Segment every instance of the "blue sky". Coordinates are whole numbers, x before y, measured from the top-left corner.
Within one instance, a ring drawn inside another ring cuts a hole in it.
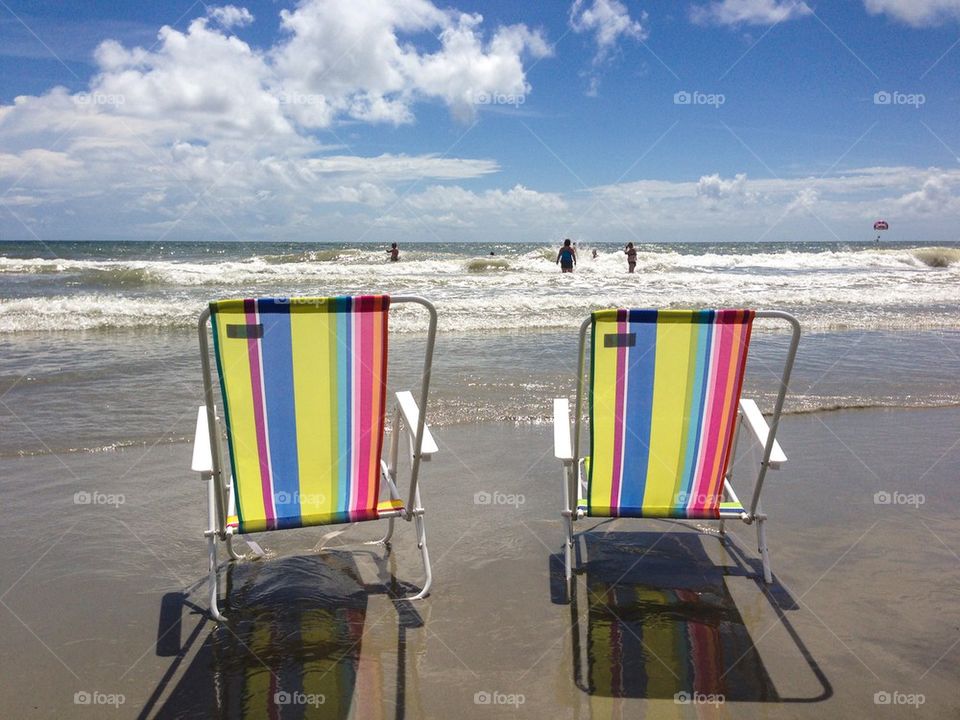
[[[788,240],[871,240],[873,219],[890,220],[889,239],[953,241],[960,202],[960,0],[699,0],[681,3],[610,0],[433,3],[428,0],[309,0],[218,5],[186,2],[126,3],[0,2],[0,237],[27,239],[259,239],[356,241],[509,239],[551,242],[568,234],[591,241]]]

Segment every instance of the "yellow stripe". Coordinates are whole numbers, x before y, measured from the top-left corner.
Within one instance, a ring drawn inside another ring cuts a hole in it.
[[[227,337],[226,330],[227,324],[246,324],[246,319],[241,301],[236,311],[217,313],[218,346],[220,357],[220,366],[226,388],[232,444],[235,477],[242,478],[242,482],[236,483],[245,524],[248,529],[265,529],[265,518],[260,471],[247,340]]]
[[[325,696],[321,709],[324,716],[335,717],[347,717],[345,712],[352,700],[353,687],[342,687],[341,680],[345,672],[348,678],[351,667],[355,661],[353,654],[359,652],[351,643],[352,638],[345,620],[346,610],[317,609],[304,611],[300,627],[300,640],[306,648],[329,648],[329,654],[311,659],[303,663],[301,670],[303,693]],[[303,706],[309,711],[311,706]]]
[[[648,657],[644,667],[647,679],[646,696],[653,698],[671,698],[682,689],[687,689],[684,684],[686,658],[681,655],[680,633],[685,630],[685,623],[674,619],[665,619],[661,617],[658,621],[645,622],[642,627],[641,638]],[[636,593],[637,604],[669,610],[673,601],[664,592],[642,589],[638,589]],[[683,714],[675,709],[683,710],[684,706],[671,703],[662,709],[658,708],[657,717],[679,717]],[[674,675],[679,672],[680,678]]]
[[[336,314],[315,311],[310,305],[294,304],[290,309],[293,370],[300,491],[301,513],[304,517],[333,512],[334,501],[331,448],[329,443],[317,442],[318,438],[327,433],[330,419],[331,388],[326,380],[329,376],[331,359],[328,338],[336,319]]]
[[[603,336],[609,332],[616,332],[617,323],[615,311],[611,320],[597,320],[593,330],[593,398],[592,429],[594,446],[591,450],[591,455],[594,461],[590,494],[593,514],[609,514],[610,498],[612,489],[616,395],[617,347],[604,347]]]
[[[686,419],[683,392],[689,383],[690,348],[695,327],[691,322],[693,311],[675,311],[661,314],[657,324],[656,351],[650,438],[650,448],[643,504],[644,508],[667,508],[673,506],[675,488],[681,460],[680,453]]]
[[[244,668],[245,678],[241,703],[245,717],[270,717],[271,711],[275,705],[274,693],[271,692],[272,673],[259,662],[255,660],[246,664]],[[239,643],[250,651],[252,658],[269,657],[274,646],[273,639],[273,623],[255,623],[250,634],[244,639]]]

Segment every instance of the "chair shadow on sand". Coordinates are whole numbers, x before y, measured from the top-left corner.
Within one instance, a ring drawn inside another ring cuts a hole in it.
[[[831,685],[784,613],[798,607],[784,587],[776,581],[770,587],[763,584],[760,563],[749,558],[728,538],[720,542],[731,564],[720,566],[708,556],[703,543],[717,542],[716,537],[692,532],[602,532],[600,526],[581,534],[575,546],[577,554],[576,571],[568,594],[562,552],[549,557],[552,601],[570,606],[572,628],[574,683],[589,695],[598,712],[607,713],[610,699],[627,698],[668,699],[678,702],[820,702],[833,694]],[[758,588],[748,588],[763,596],[820,687],[820,692],[809,697],[783,697],[777,690],[758,651],[728,586],[728,578],[752,578]],[[578,597],[578,575],[586,575],[586,639],[582,643],[580,607],[583,599]]]
[[[395,606],[384,611],[397,616],[396,648],[370,648],[370,634],[363,636],[372,595],[401,596],[406,589],[395,583],[390,553],[368,551],[377,566],[380,583],[364,584],[356,564],[357,550],[346,551],[326,550],[317,554],[227,565],[227,621],[213,627],[170,692],[168,686],[209,623],[206,609],[189,602],[185,593],[170,593],[162,601],[156,654],[175,658],[138,717],[143,718],[380,718],[393,706],[392,718],[405,717],[407,630],[423,626],[423,620],[410,601],[388,601]],[[180,642],[184,608],[201,615],[186,642]]]

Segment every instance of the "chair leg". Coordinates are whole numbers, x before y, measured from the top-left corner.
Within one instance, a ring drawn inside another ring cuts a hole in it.
[[[572,557],[573,535],[572,518],[568,515],[565,519],[566,535],[564,546],[564,551],[566,580],[569,582],[572,576]]]
[[[239,561],[245,559],[245,555],[241,555],[237,553],[233,546],[233,537],[230,535],[228,535],[226,541],[226,546],[228,554],[232,560]]]
[[[211,616],[217,621],[223,621],[227,618],[220,613],[218,606],[218,573],[217,550],[216,544],[217,540],[215,536],[211,535],[208,539],[209,584],[209,600]]]
[[[432,581],[432,573],[426,540],[425,526],[422,514],[417,514],[414,519],[416,530],[418,547],[420,548],[425,572],[425,579],[424,584],[420,592],[406,599],[411,600],[416,600],[424,598],[428,594]]]
[[[766,533],[765,524],[767,519],[765,515],[757,515],[757,526],[758,548],[762,561],[764,582],[767,584],[772,584],[772,575],[770,566],[769,553],[766,538]]]

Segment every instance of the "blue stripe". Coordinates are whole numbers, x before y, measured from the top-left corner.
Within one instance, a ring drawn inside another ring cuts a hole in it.
[[[350,469],[352,453],[351,442],[351,430],[352,424],[351,409],[352,389],[351,385],[352,373],[351,368],[352,358],[350,350],[352,341],[351,332],[350,297],[337,298],[337,355],[339,444],[338,471],[338,495],[337,510],[346,513],[350,508]]]
[[[263,327],[263,337],[261,342],[262,368],[267,421],[269,432],[269,448],[274,490],[274,499],[278,529],[301,526],[301,516],[299,490],[299,475],[294,394],[291,329],[289,306],[270,299],[258,300],[258,309]]]
[[[649,446],[652,418],[653,391],[656,355],[657,311],[645,310],[631,310],[628,314],[629,331],[636,335],[635,345],[627,350],[627,372],[629,380],[625,399],[626,405],[625,409],[626,431],[624,441],[624,464],[621,488],[620,508],[642,508],[649,456]]]
[[[693,380],[694,384],[688,430],[686,456],[681,476],[682,480],[680,491],[689,495],[693,489],[697,458],[700,446],[702,426],[701,419],[707,393],[706,375],[709,368],[708,363],[712,345],[714,310],[697,312],[693,321],[698,327],[696,363]],[[681,513],[685,511],[686,501],[682,507],[678,504],[676,510]]]

